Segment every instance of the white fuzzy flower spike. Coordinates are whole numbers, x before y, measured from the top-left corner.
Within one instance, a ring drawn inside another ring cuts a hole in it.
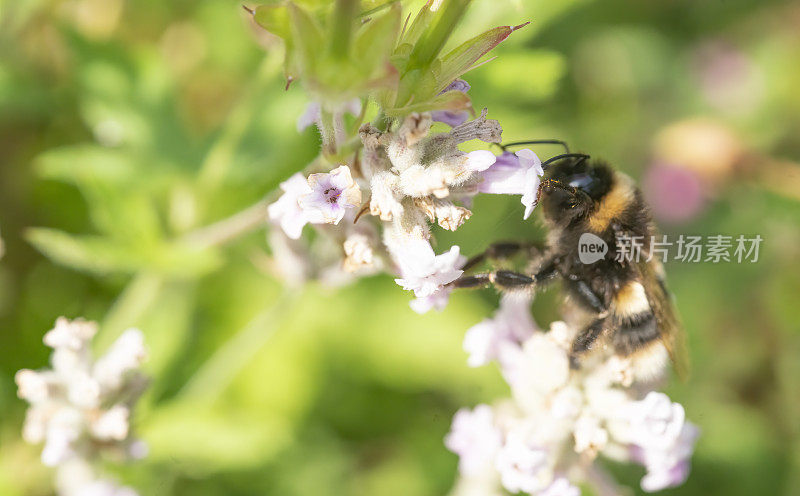
[[[129,496],[137,494],[128,488],[120,488],[110,482],[99,479],[90,465],[104,451],[127,458],[143,451],[139,441],[131,436],[131,415],[134,404],[146,387],[146,380],[138,370],[147,356],[142,333],[136,329],[128,329],[114,342],[106,353],[96,360],[92,360],[90,344],[98,329],[95,323],[78,320],[70,321],[62,317],[57,320],[55,327],[44,336],[44,342],[54,350],[51,358],[52,368],[40,371],[20,370],[16,375],[19,396],[30,403],[23,429],[23,438],[30,443],[44,443],[41,458],[43,465],[58,467],[57,482],[59,494],[63,496],[109,495]]]

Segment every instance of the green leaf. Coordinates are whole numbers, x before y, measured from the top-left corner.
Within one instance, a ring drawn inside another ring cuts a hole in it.
[[[220,262],[219,254],[212,250],[201,250],[178,243],[162,243],[152,246],[135,246],[99,236],[76,236],[58,230],[46,228],[33,228],[27,231],[26,239],[46,256],[55,262],[72,268],[102,275],[113,273],[130,273],[147,269],[160,273],[176,277],[198,276],[216,268]]]
[[[362,11],[360,15],[362,17],[370,16],[394,5],[400,3],[400,0],[363,0],[361,3],[361,9]]]
[[[284,4],[279,4],[275,5],[261,5],[255,8],[254,13],[255,22],[268,31],[285,40],[289,40],[291,35],[291,31],[288,7]]]
[[[472,0],[445,0],[434,14],[434,18],[419,40],[415,43],[414,48],[410,56],[409,67],[414,68],[424,68],[437,57],[465,13]]]
[[[92,145],[77,145],[49,150],[36,158],[34,164],[39,174],[44,178],[59,180],[80,186],[92,182],[101,182],[107,184],[125,185],[136,179],[137,173],[137,162],[129,153],[125,153],[121,150]]]
[[[439,95],[427,101],[408,105],[400,108],[388,109],[385,111],[387,115],[394,117],[405,115],[412,112],[421,112],[435,110],[448,110],[455,111],[468,109],[472,106],[469,96],[462,92],[458,91],[450,91]]]
[[[193,474],[225,470],[240,470],[244,468],[260,466],[274,456],[290,442],[290,428],[286,420],[268,412],[257,412],[254,416],[235,412],[217,412],[200,408],[190,402],[157,409],[144,423],[140,433],[150,447],[148,461],[167,464],[180,472]]]
[[[441,69],[438,75],[438,86],[437,90],[440,91],[454,80],[470,69],[480,58],[491,50],[504,40],[515,30],[509,26],[502,26],[487,31],[465,42],[445,55],[441,60]]]
[[[400,28],[401,10],[400,4],[393,4],[385,15],[373,19],[364,26],[358,34],[355,43],[356,63],[365,75],[371,75],[385,61],[389,59]]]
[[[413,47],[428,28],[436,12],[430,9],[430,8],[434,0],[429,0],[420,10],[412,22],[410,26],[408,26],[403,35],[401,43]]]
[[[293,3],[288,3],[291,33],[293,44],[293,54],[296,59],[300,70],[303,76],[307,76],[315,70],[322,52],[321,48],[323,45],[323,37],[321,29],[316,22],[305,9]]]

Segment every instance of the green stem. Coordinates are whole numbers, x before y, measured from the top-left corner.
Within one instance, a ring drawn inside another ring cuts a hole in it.
[[[356,0],[337,0],[333,11],[330,28],[331,42],[329,46],[329,53],[333,58],[346,59],[349,55],[349,51],[353,28],[354,20],[359,16],[359,2]]]
[[[258,69],[256,77],[249,86],[231,111],[222,127],[222,131],[208,152],[201,166],[198,181],[201,191],[208,191],[216,188],[226,175],[232,163],[235,152],[248,127],[256,113],[257,107],[253,104],[253,100],[262,89],[265,82],[270,80],[281,72],[284,55],[281,49],[270,50]]]
[[[125,328],[137,325],[139,320],[144,313],[159,296],[163,288],[164,281],[162,277],[148,272],[140,272],[129,282],[123,291],[117,298],[111,308],[107,313],[102,323],[101,329],[94,341],[94,345],[97,350],[106,350]]]
[[[333,113],[327,110],[323,107],[320,111],[320,131],[322,138],[322,151],[325,156],[335,156],[337,149],[336,137]]]
[[[190,401],[213,402],[233,381],[238,373],[251,361],[293,310],[299,294],[295,292],[286,292],[269,307],[260,312],[244,327],[218,349],[193,375],[176,396],[176,401]]]
[[[221,245],[253,230],[266,226],[267,216],[267,208],[270,202],[263,200],[227,218],[188,233],[181,240],[194,246],[204,248]]]

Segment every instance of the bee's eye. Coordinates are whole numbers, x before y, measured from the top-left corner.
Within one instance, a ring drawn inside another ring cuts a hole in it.
[[[582,173],[571,176],[569,184],[570,186],[582,189],[587,191],[594,181],[593,177],[586,173]]]

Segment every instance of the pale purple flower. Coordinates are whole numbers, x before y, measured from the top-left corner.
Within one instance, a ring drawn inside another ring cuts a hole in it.
[[[643,400],[630,403],[626,411],[630,424],[630,437],[632,442],[646,450],[651,448],[658,449],[666,449],[672,446],[684,430],[685,412],[682,405],[672,402],[668,396],[660,392],[650,391]]]
[[[455,280],[462,275],[463,271],[458,268],[465,263],[465,257],[461,256],[459,246],[453,246],[449,251],[437,256],[427,240],[410,240],[400,244],[400,249],[395,248],[393,254],[400,269],[401,277],[394,280],[406,290],[414,291],[415,296],[419,298],[431,296],[443,288],[443,286]]]
[[[321,105],[319,101],[312,101],[307,106],[303,114],[297,119],[297,131],[301,132],[311,125],[317,125],[319,128],[321,121]],[[361,101],[358,97],[345,102],[334,112],[340,114],[347,113],[356,116],[361,112]]]
[[[524,220],[530,216],[535,206],[536,194],[544,172],[539,157],[529,149],[522,149],[513,154],[509,152],[505,152],[497,158],[496,162],[490,167],[481,173],[483,180],[478,186],[478,191],[484,193],[522,195],[521,202],[525,207]]]
[[[504,347],[509,346],[519,347],[522,342],[532,335],[536,327],[530,314],[530,298],[509,294],[502,297],[500,307],[494,317],[483,321],[469,329],[465,335],[463,343],[464,350],[469,354],[468,365],[472,367],[482,366],[493,360],[499,359]]]
[[[359,187],[353,179],[348,166],[342,165],[328,173],[318,173],[309,175],[307,182],[310,190],[298,197],[298,204],[308,216],[309,220],[321,218],[324,223],[338,224],[345,215],[346,209],[359,207],[361,203],[361,192]]]
[[[284,191],[283,195],[275,202],[268,207],[268,214],[271,221],[279,224],[288,237],[292,239],[299,239],[303,228],[306,224],[312,221],[308,212],[301,207],[298,202],[299,198],[312,192],[307,180],[302,174],[296,173],[288,179],[280,184],[280,188]]]
[[[469,117],[469,113],[467,110],[457,111],[450,111],[444,110],[442,111],[432,111],[431,116],[433,121],[444,123],[452,127],[455,127],[465,122]],[[466,94],[471,88],[467,82],[461,79],[456,79],[445,88],[440,94],[441,94],[451,91],[458,91]]]
[[[450,286],[445,286],[428,296],[416,298],[409,303],[412,310],[419,314],[423,314],[432,310],[441,311],[447,306],[452,289]]]
[[[516,433],[511,433],[496,458],[496,467],[500,474],[502,485],[509,491],[513,493],[521,492],[532,493],[537,493],[549,485],[552,475],[549,469],[549,455],[546,450],[530,445],[524,441],[524,437]]]
[[[641,481],[641,488],[649,493],[680,485],[688,478],[690,467],[690,458],[693,452],[695,443],[699,435],[699,430],[693,423],[685,422],[679,435],[671,445],[665,448],[646,448],[639,446],[632,447],[633,458],[643,464],[648,471]]]
[[[538,496],[580,496],[581,492],[579,488],[573,485],[564,477],[558,477],[546,488],[540,492]]]
[[[478,150],[467,153],[467,160],[466,169],[473,172],[482,172],[487,170],[494,164],[496,163],[497,157],[491,152],[487,150]]]
[[[490,406],[481,403],[472,410],[461,408],[454,416],[450,432],[445,438],[445,446],[451,451],[459,455],[459,470],[462,475],[469,476],[479,475],[492,467],[493,460],[501,446],[502,439],[500,430],[494,425],[494,415]]]

